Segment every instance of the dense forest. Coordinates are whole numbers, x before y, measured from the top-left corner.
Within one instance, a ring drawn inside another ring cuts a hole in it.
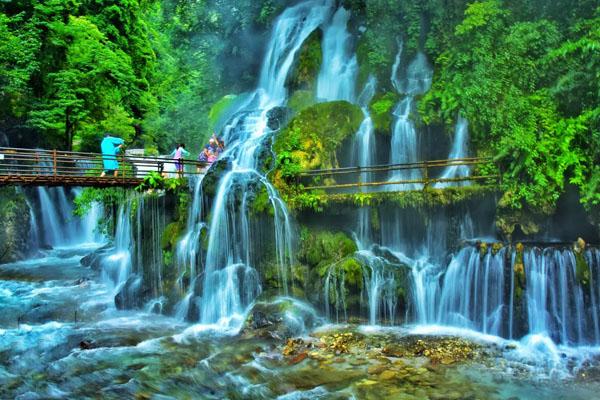
[[[53,0],[43,1],[12,0],[0,2],[0,129],[13,145],[97,151],[99,139],[106,130],[124,138],[131,147],[144,147],[150,155],[168,151],[175,141],[184,141],[196,152],[219,123],[219,115],[231,99],[255,86],[269,29],[278,13],[291,2],[282,0],[253,1],[101,0]],[[433,88],[419,99],[419,124],[449,126],[458,113],[470,120],[472,147],[478,155],[494,156],[503,177],[504,195],[499,205],[512,210],[512,218],[523,218],[531,213],[551,214],[561,194],[572,184],[591,217],[598,223],[600,199],[600,10],[597,1],[427,0],[415,2],[388,0],[346,0],[341,3],[352,12],[351,26],[360,70],[358,85],[362,87],[370,74],[377,78],[378,86],[372,109],[381,114],[389,113],[394,101],[389,76],[400,42],[409,57],[422,49],[434,66]],[[292,86],[311,90],[310,77],[318,71],[319,51],[308,51],[300,61]]]

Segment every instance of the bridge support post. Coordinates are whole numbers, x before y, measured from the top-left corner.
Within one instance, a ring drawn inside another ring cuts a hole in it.
[[[427,189],[429,185],[428,167],[428,163],[426,160],[423,164],[423,190]]]
[[[56,180],[57,178],[57,151],[55,148],[52,152],[53,164],[53,179]]]

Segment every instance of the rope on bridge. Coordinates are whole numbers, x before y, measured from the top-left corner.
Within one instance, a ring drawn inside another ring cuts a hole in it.
[[[115,157],[95,153],[78,152],[54,150],[14,148],[0,147],[0,185],[12,184],[19,185],[76,186],[92,186],[96,187],[117,186],[137,186],[142,182],[145,176],[151,172],[164,173],[175,172],[175,160],[169,158],[121,155],[116,156],[120,164],[118,177],[111,176],[99,177],[103,170],[103,159],[114,159]],[[188,160],[182,160],[186,169],[185,174],[202,174],[206,163]]]

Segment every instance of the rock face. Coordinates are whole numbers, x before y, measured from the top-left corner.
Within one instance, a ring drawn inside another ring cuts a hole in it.
[[[323,322],[317,315],[316,311],[309,304],[290,298],[278,298],[268,302],[260,302],[256,303],[250,312],[245,322],[241,332],[246,337],[270,338],[280,340],[303,334],[308,330],[312,329]]]
[[[30,234],[30,216],[29,211],[24,194],[17,192],[16,188],[12,187],[5,187],[0,189],[0,263],[10,262],[24,258],[30,248],[29,238]]]

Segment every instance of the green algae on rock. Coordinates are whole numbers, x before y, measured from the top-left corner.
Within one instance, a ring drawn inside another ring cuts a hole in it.
[[[392,129],[393,113],[393,108],[397,102],[399,97],[395,92],[387,92],[385,93],[376,95],[369,105],[369,110],[376,131],[381,134],[390,134]]]

